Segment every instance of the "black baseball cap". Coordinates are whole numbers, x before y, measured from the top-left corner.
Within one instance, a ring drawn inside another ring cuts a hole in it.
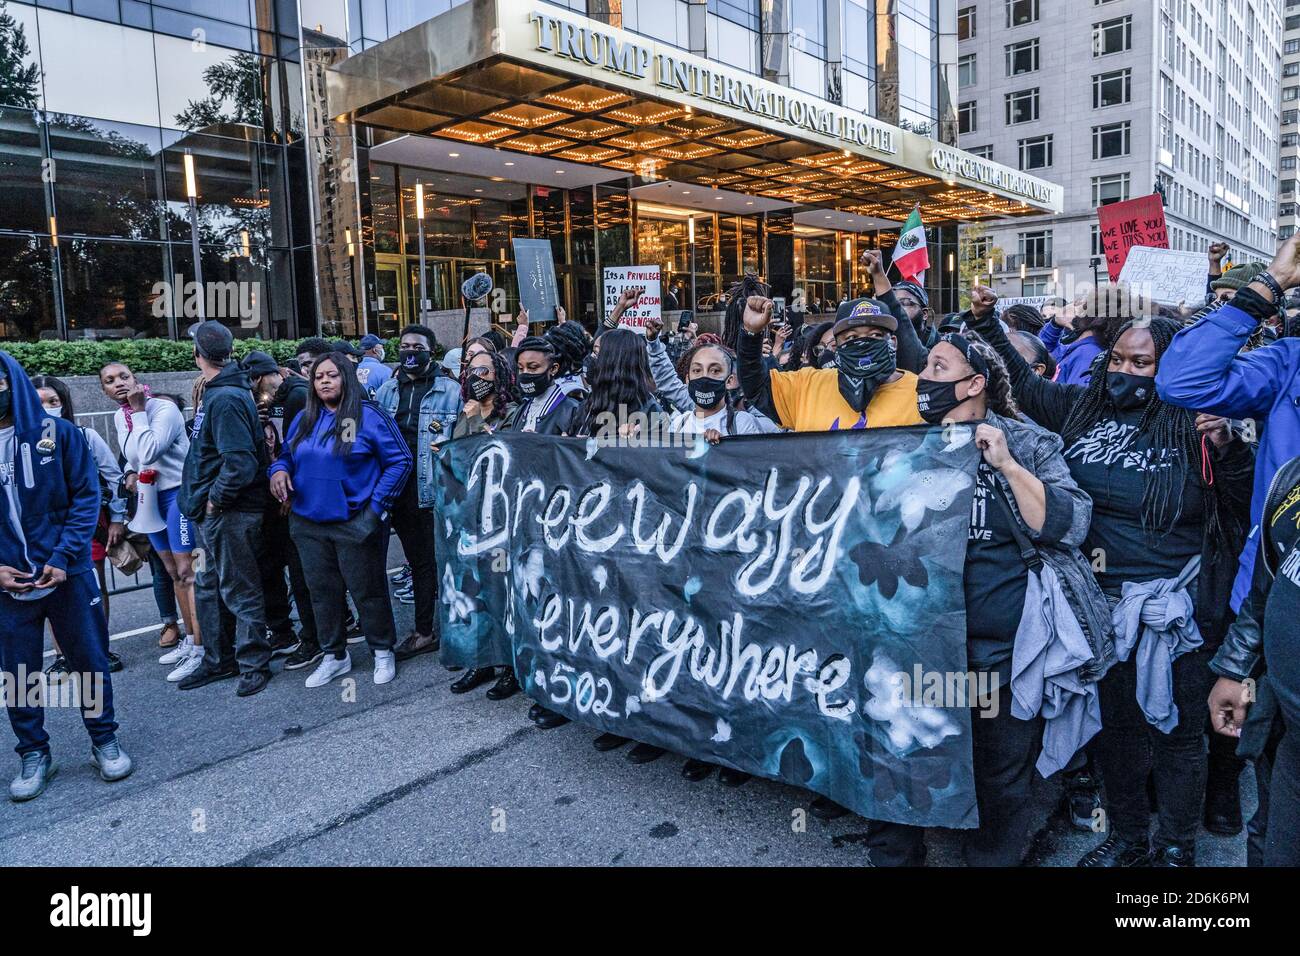
[[[832,329],[832,335],[838,336],[844,332],[857,327],[877,327],[893,333],[897,332],[898,322],[885,305],[878,300],[870,298],[859,298],[840,304],[837,309],[835,323]]]
[[[216,361],[221,361],[229,358],[233,347],[233,336],[227,327],[215,320],[208,320],[191,325],[189,333],[194,342],[197,351],[201,357]]]

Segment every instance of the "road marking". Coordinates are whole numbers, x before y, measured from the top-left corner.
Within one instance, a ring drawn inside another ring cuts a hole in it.
[[[161,624],[154,624],[115,634],[109,636],[110,642],[115,641],[144,633],[161,629]],[[51,649],[45,652],[43,656],[47,658],[55,656],[55,651]]]

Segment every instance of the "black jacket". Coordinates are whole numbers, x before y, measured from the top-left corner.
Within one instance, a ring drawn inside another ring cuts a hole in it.
[[[581,403],[566,394],[553,408],[538,419],[535,430],[535,434],[573,436],[580,426]],[[507,417],[505,428],[509,430],[517,430],[522,429],[529,403],[519,403]]]
[[[272,399],[271,406],[271,416],[281,418],[283,431],[281,435],[287,435],[294,420],[305,408],[308,395],[308,382],[304,377],[290,376],[283,380]]]
[[[252,395],[250,378],[236,363],[230,363],[206,384],[201,403],[196,412],[178,500],[182,511],[196,521],[203,521],[209,500],[220,510],[260,512],[267,507],[269,499],[267,472],[270,462],[263,431]]]
[[[1230,598],[1240,556],[1250,524],[1249,512],[1254,470],[1254,448],[1235,436],[1222,450],[1210,443],[1214,484],[1207,492],[1217,496],[1222,534],[1211,535],[1208,521],[1203,531],[1201,568],[1197,578],[1195,619],[1204,642],[1203,650],[1216,651],[1232,620]],[[1009,374],[1014,397],[1021,411],[1035,422],[1059,434],[1071,412],[1086,390],[1086,386],[1054,382],[1036,374],[1010,342],[995,315],[990,313],[978,320],[969,310],[961,316],[1002,358]]]

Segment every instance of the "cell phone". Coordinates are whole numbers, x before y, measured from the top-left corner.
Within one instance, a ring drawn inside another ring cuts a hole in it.
[[[693,311],[689,310],[682,310],[679,317],[678,332],[684,332],[694,319]]]

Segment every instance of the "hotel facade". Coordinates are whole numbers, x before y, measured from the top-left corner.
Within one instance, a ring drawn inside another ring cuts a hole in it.
[[[708,313],[746,270],[758,271],[793,308],[823,309],[868,287],[858,256],[865,247],[893,248],[900,225],[918,202],[927,227],[932,267],[925,278],[937,309],[955,308],[957,229],[962,223],[1056,213],[1062,209],[1062,187],[956,148],[956,0],[578,0],[557,4],[533,0],[243,0],[44,0],[37,6],[10,0],[0,6],[0,229],[0,332],[6,339],[176,337],[195,319],[181,290],[201,272],[208,312],[245,337],[394,335],[422,312],[441,331],[459,325],[461,281],[476,272],[488,272],[498,293],[488,300],[500,314],[519,307],[512,238],[549,239],[562,301],[572,317],[593,324],[603,311],[602,268],[634,264],[660,267],[667,305]]]

